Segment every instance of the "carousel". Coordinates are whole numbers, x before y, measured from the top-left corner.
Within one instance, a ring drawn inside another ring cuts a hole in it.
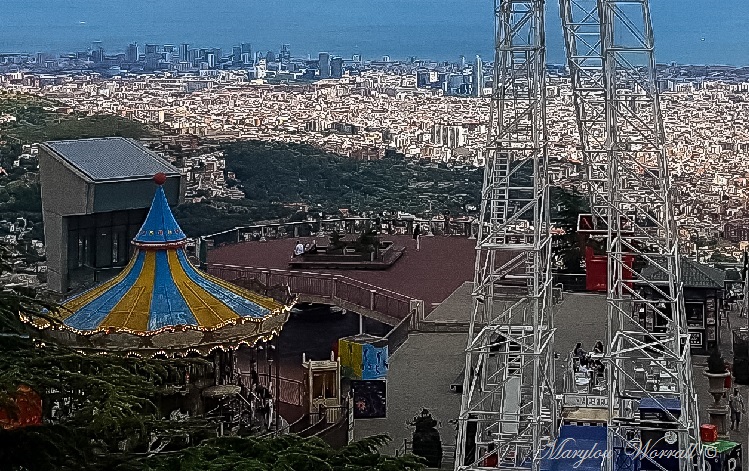
[[[132,242],[135,249],[128,266],[116,277],[64,301],[59,311],[60,323],[35,321],[35,326],[43,337],[87,353],[98,354],[102,353],[146,357],[192,357],[205,360],[186,368],[175,382],[176,397],[171,404],[171,414],[211,415],[229,420],[229,426],[242,425],[243,421],[264,423],[266,427],[281,423],[280,417],[273,418],[273,384],[271,372],[272,357],[258,355],[274,348],[273,338],[278,335],[287,320],[294,300],[287,288],[260,289],[261,293],[240,287],[202,272],[192,265],[185,250],[187,239],[170,210],[162,186],[167,177],[158,173],[154,178],[157,187],[148,216]],[[243,353],[240,357],[236,352],[241,346]],[[223,433],[225,420],[220,420]]]

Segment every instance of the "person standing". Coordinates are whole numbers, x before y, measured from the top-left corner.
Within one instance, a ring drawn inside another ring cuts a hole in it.
[[[420,237],[421,233],[420,226],[419,224],[415,224],[413,231],[413,237],[416,242],[416,250],[419,251],[420,249]]]
[[[293,253],[293,257],[297,257],[303,255],[305,251],[304,245],[298,240],[296,243]]]
[[[729,403],[731,415],[731,430],[738,429],[739,428],[741,415],[745,410],[743,399],[739,393],[738,388],[734,388],[734,393],[729,399]]]

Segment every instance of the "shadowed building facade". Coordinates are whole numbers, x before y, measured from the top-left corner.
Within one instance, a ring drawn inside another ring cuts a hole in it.
[[[168,203],[178,204],[183,197],[185,183],[177,169],[157,155],[131,139],[117,138],[99,138],[48,142],[40,146],[39,159],[49,290],[65,294],[77,279],[86,284],[96,280],[99,274],[116,272],[126,265],[132,252],[130,242],[145,219],[153,193],[152,175],[161,172],[167,177],[163,187]]]

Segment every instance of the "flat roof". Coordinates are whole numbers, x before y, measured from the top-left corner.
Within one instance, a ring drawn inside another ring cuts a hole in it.
[[[144,177],[151,177],[157,173],[162,172],[168,175],[179,175],[179,170],[148,149],[133,140],[120,137],[111,137],[107,138],[97,138],[72,140],[50,141],[43,143],[68,163],[93,180],[98,181],[117,180]]]

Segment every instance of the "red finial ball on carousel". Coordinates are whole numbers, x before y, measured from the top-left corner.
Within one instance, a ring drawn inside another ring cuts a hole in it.
[[[162,185],[166,182],[167,178],[167,177],[164,173],[160,172],[154,175],[153,180],[157,185]]]

